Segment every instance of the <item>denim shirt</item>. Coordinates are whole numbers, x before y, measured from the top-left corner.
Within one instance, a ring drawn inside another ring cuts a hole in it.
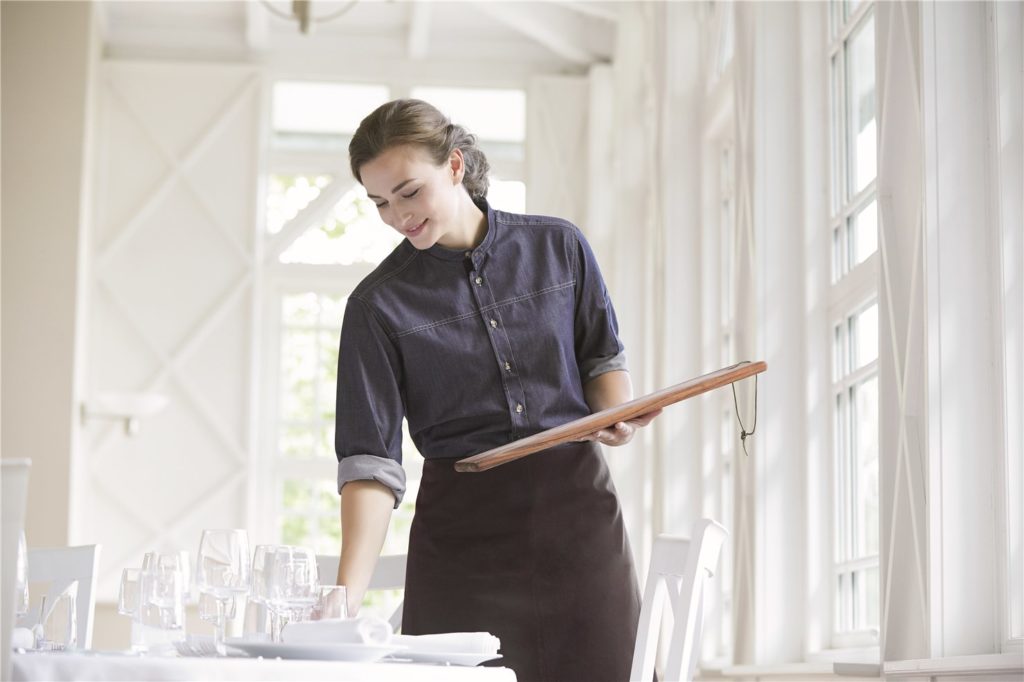
[[[348,296],[339,348],[335,445],[338,461],[338,490],[351,480],[376,480],[393,490],[398,507],[405,490],[405,475],[401,465],[402,418],[407,418],[412,439],[425,459],[465,458],[590,414],[582,385],[600,374],[626,368],[616,317],[592,250],[577,227],[559,218],[506,213],[480,204],[487,216],[487,232],[481,244],[471,251],[452,250],[437,244],[421,252],[405,240]]]

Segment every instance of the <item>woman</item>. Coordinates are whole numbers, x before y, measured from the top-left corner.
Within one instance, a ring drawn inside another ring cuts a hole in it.
[[[498,212],[486,204],[488,163],[471,135],[424,101],[399,100],[384,104],[362,121],[349,146],[351,169],[376,204],[382,220],[406,238],[349,296],[339,352],[336,441],[343,541],[337,582],[348,586],[351,613],[357,610],[384,540],[392,508],[399,505],[406,485],[401,463],[401,420],[407,417],[411,436],[425,459],[410,540],[402,629],[407,634],[486,630],[500,637],[503,659],[496,663],[514,668],[519,680],[622,680],[628,677],[639,612],[637,582],[619,505],[598,443],[622,445],[654,414],[595,433],[587,441],[560,446],[479,474],[456,474],[453,462],[633,398],[615,316],[592,251],[577,228],[563,219]]]

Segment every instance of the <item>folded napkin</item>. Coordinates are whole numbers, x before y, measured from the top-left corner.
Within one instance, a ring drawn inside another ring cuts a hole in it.
[[[35,637],[31,629],[24,627],[14,627],[12,631],[11,648],[16,649],[20,648],[30,650],[35,648]]]
[[[449,653],[472,654],[496,654],[500,646],[500,639],[486,632],[458,632],[454,633],[423,635],[395,635],[391,637],[390,644],[408,647],[409,653]]]
[[[282,641],[286,643],[357,643],[371,645],[387,645],[392,638],[390,625],[383,619],[367,616],[361,616],[353,619],[326,619],[314,621],[303,621],[286,624],[282,630]]]

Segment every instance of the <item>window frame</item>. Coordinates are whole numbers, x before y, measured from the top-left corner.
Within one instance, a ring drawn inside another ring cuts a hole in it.
[[[854,235],[853,222],[874,201],[877,221],[877,157],[874,177],[861,190],[855,190],[850,177],[850,148],[854,143],[849,116],[849,76],[846,56],[850,39],[875,18],[873,0],[863,0],[847,18],[840,16],[846,4],[843,0],[830,0],[826,33],[827,124],[829,145],[827,170],[829,175],[828,213],[830,274],[827,301],[830,403],[827,429],[829,448],[828,465],[824,467],[828,489],[834,491],[832,503],[828,505],[828,527],[827,550],[819,554],[828,562],[822,574],[829,582],[829,608],[822,621],[827,623],[829,651],[869,650],[880,645],[880,628],[842,630],[838,625],[843,604],[855,602],[848,580],[842,596],[839,592],[839,575],[852,576],[855,571],[875,567],[881,580],[880,552],[874,556],[851,556],[840,559],[839,545],[853,528],[849,518],[854,504],[846,499],[853,490],[845,473],[855,453],[850,452],[852,424],[846,422],[843,430],[838,421],[849,417],[854,407],[846,404],[840,413],[840,396],[849,401],[853,388],[873,378],[880,380],[878,357],[860,368],[851,368],[837,375],[836,328],[845,327],[842,352],[847,362],[850,354],[849,321],[879,299],[879,247],[861,263],[854,263],[851,254]],[[875,98],[876,144],[877,149],[877,94]]]

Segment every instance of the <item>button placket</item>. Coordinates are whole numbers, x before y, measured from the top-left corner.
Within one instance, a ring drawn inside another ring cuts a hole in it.
[[[511,362],[505,358],[512,358],[511,340],[503,325],[496,309],[488,309],[495,304],[491,289],[487,286],[481,270],[483,263],[474,262],[474,252],[466,252],[466,258],[473,263],[472,267],[467,269],[467,279],[470,285],[471,293],[481,317],[487,329],[499,368],[503,368],[502,382],[509,411],[514,437],[518,437],[528,422],[526,415],[526,401],[521,382],[510,379],[515,376]]]

